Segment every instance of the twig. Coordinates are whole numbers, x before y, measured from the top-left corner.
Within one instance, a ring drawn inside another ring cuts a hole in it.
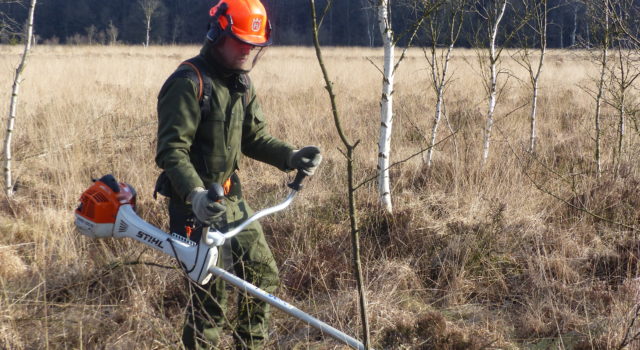
[[[500,128],[496,126],[496,129],[505,137],[505,141],[509,148],[516,158],[518,162],[522,167],[523,171],[522,172],[525,176],[537,189],[546,194],[547,194],[561,202],[574,209],[582,212],[599,220],[623,227],[632,231],[636,231],[636,228],[632,226],[612,220],[608,219],[597,214],[591,211],[584,207],[580,207],[560,197],[556,194],[548,190],[538,183],[530,176],[528,172],[524,171],[524,163],[520,157],[513,148],[511,144],[508,139],[504,133]]]
[[[635,321],[640,317],[640,303],[638,303],[635,307],[634,315],[631,319],[625,331],[625,333],[622,341],[618,347],[619,348],[616,349],[621,350],[631,343],[632,342],[640,339],[640,332],[636,333],[635,335],[630,338],[629,337],[631,330],[634,325]]]
[[[380,67],[374,62],[373,61],[370,57],[365,58],[382,74],[384,75],[384,73]]]
[[[404,163],[417,156],[425,152],[434,147],[439,145],[451,137],[458,133],[455,131],[444,138],[440,141],[431,146],[424,148],[404,159],[394,163],[388,166],[385,170],[387,170],[400,164]],[[352,191],[355,191],[366,184],[376,179],[379,175],[376,175],[366,179],[354,187]]]
[[[14,244],[12,245],[0,246],[0,249],[10,248],[14,248],[22,246],[31,245],[35,244],[35,242],[27,242],[25,243]]]

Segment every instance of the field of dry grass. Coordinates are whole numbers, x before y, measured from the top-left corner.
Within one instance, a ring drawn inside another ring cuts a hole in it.
[[[597,68],[586,52],[550,51],[541,83],[539,146],[537,157],[527,155],[529,92],[522,68],[506,56],[503,65],[510,77],[500,95],[489,163],[479,167],[486,100],[474,50],[453,52],[453,79],[447,94],[447,120],[440,137],[457,132],[436,148],[433,169],[425,170],[421,157],[415,157],[392,168],[394,216],[383,215],[377,208],[374,182],[358,191],[364,264],[373,341],[377,349],[615,349],[640,330],[637,322],[630,327],[640,296],[640,246],[638,235],[640,195],[639,136],[630,119],[620,164],[614,168],[615,109],[604,108],[604,175],[595,179],[593,157],[594,103],[583,87],[593,86]],[[155,167],[156,95],[163,82],[180,61],[196,54],[198,47],[37,47],[31,56],[22,88],[14,145],[14,170],[18,181],[16,196],[0,205],[0,349],[160,349],[178,347],[188,292],[180,271],[133,263],[146,261],[174,267],[174,262],[132,241],[91,241],[73,230],[73,210],[81,193],[93,179],[109,172],[137,188],[139,215],[159,227],[168,227],[164,201],[151,198],[152,187],[159,170]],[[359,335],[356,294],[350,259],[344,163],[318,66],[311,48],[271,48],[252,74],[273,134],[298,145],[317,144],[324,150],[325,162],[289,210],[262,221],[280,268],[282,285],[277,295],[350,334]],[[357,178],[362,180],[375,174],[381,76],[367,58],[380,62],[381,49],[327,48],[324,53],[335,85],[346,134],[362,143],[357,150]],[[435,99],[429,83],[429,71],[421,50],[411,51],[397,74],[392,160],[403,160],[427,145]],[[240,171],[247,198],[255,209],[270,205],[284,196],[288,175],[245,158]],[[341,345],[282,313],[275,312],[269,349],[343,349]],[[19,62],[20,47],[0,47],[0,111],[7,112],[14,67]],[[640,349],[640,340],[626,348]]]

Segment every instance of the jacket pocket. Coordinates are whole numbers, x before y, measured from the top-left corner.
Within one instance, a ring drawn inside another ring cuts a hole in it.
[[[208,154],[210,155],[204,155],[204,164],[206,173],[210,174],[221,173],[225,172],[226,160],[226,155]]]

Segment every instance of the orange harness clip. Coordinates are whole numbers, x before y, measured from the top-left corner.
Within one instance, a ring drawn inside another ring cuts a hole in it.
[[[227,196],[230,192],[232,184],[231,178],[229,178],[223,183],[222,188],[223,186],[224,195]]]

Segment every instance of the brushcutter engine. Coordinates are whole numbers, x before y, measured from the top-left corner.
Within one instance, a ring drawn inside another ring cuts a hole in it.
[[[200,284],[206,284],[212,275],[208,270],[216,265],[218,254],[217,247],[205,244],[198,244],[175,233],[169,234],[146,222],[135,213],[136,191],[129,185],[123,182],[118,183],[112,175],[106,175],[98,180],[81,195],[80,204],[75,212],[75,225],[82,234],[92,238],[105,238],[110,237],[117,238],[130,237],[166,254],[176,258],[189,277]]]

